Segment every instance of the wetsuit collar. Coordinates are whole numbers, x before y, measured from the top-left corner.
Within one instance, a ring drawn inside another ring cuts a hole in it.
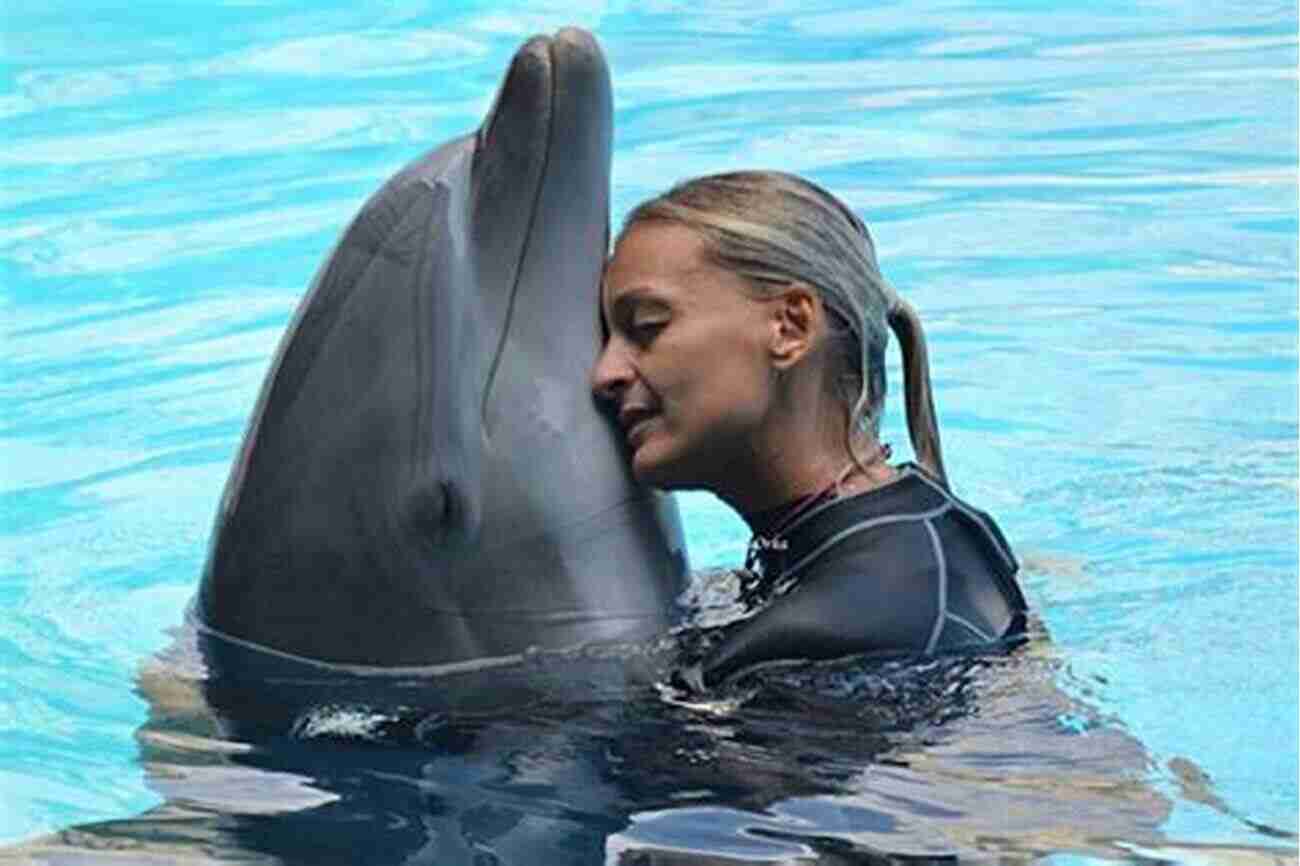
[[[1003,576],[1015,575],[1018,566],[1004,538],[987,516],[953,496],[947,486],[918,465],[909,462],[898,465],[898,476],[886,484],[861,493],[819,502],[802,510],[776,533],[755,537],[750,549],[755,562],[747,565],[749,584],[743,591],[746,603],[760,603],[772,594],[788,591],[797,581],[799,574],[832,548],[848,538],[879,524],[896,522],[901,519],[935,517],[950,510],[959,512],[963,520],[974,528]]]

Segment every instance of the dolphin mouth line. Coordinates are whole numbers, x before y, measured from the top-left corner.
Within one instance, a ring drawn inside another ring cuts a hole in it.
[[[546,37],[546,62],[548,73],[547,114],[545,144],[537,186],[534,192],[525,234],[515,269],[501,331],[486,378],[480,405],[480,423],[484,440],[491,440],[491,429],[488,418],[488,405],[508,339],[511,332],[524,264],[529,254],[540,207],[540,202],[550,166],[556,129],[556,103],[558,64],[556,54],[556,37]],[[492,126],[496,126],[497,118],[494,112]]]
[[[404,665],[390,666],[328,661],[301,655],[233,635],[206,623],[192,605],[185,616],[198,634],[254,652],[323,672],[390,679],[413,677],[436,677],[517,667],[526,661],[533,652],[527,651],[496,656],[483,656],[460,661],[421,665]],[[607,616],[570,617],[573,622],[616,620],[643,620],[655,615],[644,613],[613,613]],[[434,614],[456,617],[473,615],[474,611],[453,611],[433,610]],[[607,642],[597,641],[592,644],[577,644],[567,649],[575,649]]]
[[[333,662],[301,655],[236,636],[208,624],[191,612],[189,618],[198,633],[247,650],[326,672],[393,678],[479,672],[493,669],[516,666],[525,659],[523,652],[501,656],[486,656],[462,661],[428,665],[412,665],[388,666]]]

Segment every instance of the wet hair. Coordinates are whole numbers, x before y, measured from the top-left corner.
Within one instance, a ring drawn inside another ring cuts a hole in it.
[[[625,219],[620,238],[636,225],[651,222],[675,223],[691,229],[703,237],[710,262],[744,277],[759,298],[777,297],[794,282],[814,288],[827,312],[827,385],[848,411],[846,438],[850,456],[861,461],[854,443],[862,431],[877,440],[886,390],[884,355],[892,328],[902,350],[908,429],[918,462],[941,480],[946,480],[932,398],[925,339],[918,315],[881,276],[873,243],[865,224],[831,193],[808,181],[782,172],[748,171],[710,175],[686,181],[634,208]]]

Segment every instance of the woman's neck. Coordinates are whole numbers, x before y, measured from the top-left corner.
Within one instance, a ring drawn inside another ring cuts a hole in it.
[[[779,521],[782,512],[795,508],[810,497],[836,497],[861,493],[887,483],[896,477],[897,472],[888,462],[888,449],[865,437],[856,446],[856,459],[842,440],[837,447],[823,442],[801,445],[797,439],[785,439],[778,448],[756,448],[742,466],[729,467],[726,485],[712,491],[739,513],[755,532],[765,531],[774,518]]]
[[[753,524],[750,515],[762,523],[764,513],[796,504],[803,498],[820,494],[829,487],[835,496],[860,493],[891,480],[895,475],[873,434],[859,432],[850,444],[845,434],[849,419],[847,407],[826,393],[820,372],[804,370],[785,377],[784,386],[777,391],[764,421],[752,432],[748,449],[726,468],[713,492]]]

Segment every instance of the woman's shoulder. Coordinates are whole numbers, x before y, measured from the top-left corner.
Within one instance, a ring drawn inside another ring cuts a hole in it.
[[[785,531],[783,572],[786,580],[798,580],[804,571],[832,566],[847,558],[860,558],[865,552],[896,559],[903,553],[898,549],[919,542],[925,545],[973,544],[980,558],[986,560],[990,568],[1010,579],[1019,567],[1007,541],[992,516],[959,498],[944,484],[915,464],[903,463],[894,481],[863,493],[837,499],[809,512]]]
[[[992,518],[955,497],[948,488],[916,466],[905,464],[894,482],[859,495],[839,499],[818,508],[789,528],[785,544],[771,559],[774,598],[716,651],[705,667],[712,680],[754,663],[784,658],[826,658],[856,653],[927,653],[999,643],[1023,628],[1025,601],[1015,580],[1016,562]]]
[[[1028,607],[1015,575],[1020,567],[1008,543],[993,517],[953,494],[950,489],[916,465],[904,464],[895,483],[836,503],[840,510],[826,509],[819,537],[792,540],[791,548],[806,550],[801,574],[788,575],[809,590],[860,597],[871,592],[882,598],[927,596],[927,609],[939,609],[978,624],[978,631],[1002,636]],[[803,530],[810,536],[820,528],[809,526]]]

